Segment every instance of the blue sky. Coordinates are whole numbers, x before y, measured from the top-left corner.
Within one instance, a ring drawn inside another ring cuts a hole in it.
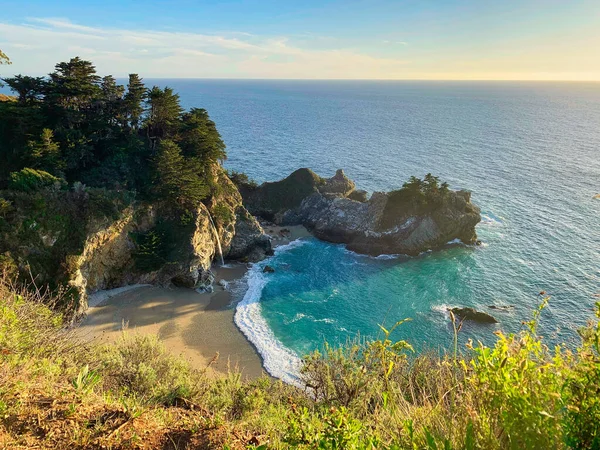
[[[2,68],[2,73],[22,73],[41,74],[49,72],[55,63],[77,55],[94,61],[100,72],[120,76],[136,71],[148,77],[277,78],[474,79],[575,79],[600,80],[600,1],[517,0],[397,1],[382,0],[312,1],[166,1],[3,1],[0,20],[0,48],[11,57],[14,65]]]

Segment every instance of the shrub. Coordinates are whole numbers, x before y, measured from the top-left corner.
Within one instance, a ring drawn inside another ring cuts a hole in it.
[[[10,189],[26,192],[31,192],[46,187],[55,185],[59,187],[65,184],[64,180],[54,176],[45,171],[28,168],[24,168],[18,172],[12,172],[10,175],[10,181],[9,185]]]
[[[414,214],[423,214],[432,210],[435,206],[440,204],[447,198],[450,191],[448,183],[444,182],[440,183],[439,178],[429,173],[422,179],[411,175],[409,181],[404,183],[401,189],[391,191],[388,195],[388,201],[387,201],[380,225],[384,229],[392,225],[397,221],[397,217],[407,217]]]
[[[119,341],[115,344],[104,346],[99,351],[100,369],[105,385],[112,389],[162,403],[172,404],[176,397],[190,396],[195,389],[191,379],[193,372],[185,361],[170,354],[157,336],[132,334],[124,333]]]
[[[257,189],[258,183],[254,180],[248,177],[248,175],[242,172],[234,171],[236,170],[230,170],[232,171],[227,171],[227,175],[235,185],[239,188],[245,188],[249,190]]]
[[[217,203],[212,209],[212,215],[214,218],[214,220],[223,226],[226,226],[234,220],[235,216],[230,207],[222,203]]]
[[[131,233],[130,235],[136,246],[133,256],[136,268],[144,273],[154,271],[159,269],[166,263],[166,252],[164,235],[154,228],[144,233]]]

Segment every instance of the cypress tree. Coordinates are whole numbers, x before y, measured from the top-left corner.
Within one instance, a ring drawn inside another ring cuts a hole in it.
[[[134,130],[138,130],[143,112],[144,112],[143,103],[146,99],[147,91],[142,79],[138,74],[130,74],[127,88],[127,92],[124,99],[127,119],[130,127]]]

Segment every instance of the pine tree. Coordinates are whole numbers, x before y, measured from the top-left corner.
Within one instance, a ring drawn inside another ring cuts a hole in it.
[[[115,78],[110,75],[102,78],[101,87],[101,96],[103,121],[106,125],[115,126],[122,122],[123,108],[123,97],[125,89],[122,85],[117,85]]]
[[[43,129],[39,140],[29,142],[27,146],[29,155],[30,167],[37,169],[41,169],[56,175],[60,175],[61,164],[60,157],[60,147],[54,140],[54,134],[52,130],[46,128]]]
[[[43,77],[35,77],[16,75],[15,77],[5,78],[3,80],[18,96],[19,104],[23,105],[35,103],[37,101],[42,97],[45,89],[46,83]]]
[[[100,78],[96,73],[95,66],[89,61],[81,60],[78,56],[67,62],[58,63],[55,67],[55,71],[50,74],[49,99],[64,108],[75,110],[82,110],[90,107],[93,99],[99,97],[100,91]]]
[[[208,194],[208,190],[205,184],[199,175],[201,169],[199,161],[195,158],[184,158],[178,145],[170,140],[161,140],[158,148],[158,152],[155,160],[155,164],[157,176],[157,188],[159,193],[162,197],[175,201],[178,206],[187,207],[192,207],[199,204]]]
[[[151,149],[155,149],[157,139],[169,137],[174,137],[182,112],[183,111],[179,102],[179,95],[174,93],[172,89],[168,87],[161,89],[155,85],[148,93],[148,98],[147,103],[149,108],[146,126],[147,126],[147,134],[151,142]]]
[[[189,112],[183,115],[182,120],[182,124],[180,132],[181,138],[180,142],[184,155],[197,157],[204,164],[208,164],[215,163],[226,159],[225,145],[218,131],[214,122],[210,118],[206,109],[192,108]]]
[[[147,91],[142,79],[136,74],[130,74],[127,88],[127,92],[124,99],[127,119],[130,127],[134,130],[138,130],[143,112],[144,112],[143,103],[146,99]]]

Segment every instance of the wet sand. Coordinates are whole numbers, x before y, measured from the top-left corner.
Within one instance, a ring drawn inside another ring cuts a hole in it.
[[[237,367],[247,378],[257,378],[263,373],[262,360],[254,347],[237,328],[233,319],[235,311],[234,299],[231,290],[236,288],[247,271],[247,265],[239,263],[233,263],[211,269],[215,275],[214,293],[199,293],[192,289],[178,288],[164,288],[149,286],[132,286],[98,293],[91,297],[87,315],[78,328],[79,336],[100,344],[113,342],[120,338],[124,329],[129,332],[158,335],[170,351],[188,360],[192,366],[198,369],[208,368],[207,372],[212,375],[227,372],[228,367]],[[262,226],[270,236],[274,247],[286,244],[298,238],[310,236],[309,232],[302,226],[280,227],[266,223]],[[226,290],[218,283],[223,279],[230,284]]]

